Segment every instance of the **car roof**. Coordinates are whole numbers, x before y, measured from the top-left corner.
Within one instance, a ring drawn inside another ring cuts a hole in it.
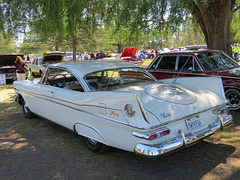
[[[88,60],[84,61],[72,61],[54,64],[53,65],[49,65],[49,67],[61,67],[66,68],[75,73],[79,75],[79,77],[83,77],[87,74],[98,71],[110,69],[120,68],[135,67],[139,67],[140,69],[140,66],[138,66],[132,63],[126,62],[119,60]]]
[[[219,50],[189,50],[185,51],[174,51],[161,53],[158,55],[182,55],[180,54],[185,55],[192,55],[204,53],[215,52],[222,52]]]

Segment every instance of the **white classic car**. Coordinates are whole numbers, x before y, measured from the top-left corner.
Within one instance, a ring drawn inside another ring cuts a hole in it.
[[[84,136],[84,140],[88,148],[92,151],[100,153],[105,151],[110,147],[114,147],[149,157],[156,157],[160,155],[165,154],[189,145],[212,134],[218,130],[221,130],[232,121],[232,116],[228,113],[229,108],[226,104],[226,100],[224,94],[221,79],[216,77],[202,78],[202,77],[170,79],[158,81],[144,69],[131,63],[119,61],[94,60],[96,61],[74,61],[49,65],[41,79],[37,81],[14,81],[14,89],[17,94],[18,103],[22,105],[24,116],[29,119],[35,114],[41,116],[72,130],[78,134]]]

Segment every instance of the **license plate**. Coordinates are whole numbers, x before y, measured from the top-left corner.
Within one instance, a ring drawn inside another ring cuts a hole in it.
[[[202,124],[201,120],[199,116],[194,116],[194,117],[187,119],[186,122],[188,129],[191,130],[197,127],[202,125]]]

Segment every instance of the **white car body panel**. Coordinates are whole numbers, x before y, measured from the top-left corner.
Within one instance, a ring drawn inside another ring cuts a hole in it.
[[[106,145],[152,157],[158,156],[172,151],[195,141],[213,133],[231,122],[232,116],[225,111],[221,114],[212,113],[215,108],[225,108],[226,100],[223,92],[220,78],[185,78],[177,79],[176,83],[172,84],[165,84],[172,81],[171,79],[163,80],[164,84],[154,83],[128,86],[110,91],[91,91],[87,88],[85,88],[86,93],[63,88],[55,87],[50,85],[44,84],[44,77],[39,81],[18,81],[14,82],[14,88],[18,96],[21,96],[31,111],[36,114],[48,119],[69,129],[76,131],[78,134],[95,140]],[[104,69],[112,69],[122,67],[129,67],[134,68],[138,66],[125,62],[107,61],[89,61],[87,62],[72,62],[57,64],[47,67],[50,68],[62,68],[67,69],[72,73],[77,76],[80,82],[84,81],[83,77],[87,74]],[[185,122],[188,118],[197,118],[201,119],[202,124],[189,131]],[[151,140],[144,138],[153,133],[162,131],[167,129],[171,132],[164,136]],[[133,117],[129,117],[125,112],[124,108],[129,103],[134,109],[135,113]],[[206,82],[211,82],[207,86]],[[47,71],[45,75],[47,79]],[[193,135],[189,140],[190,135]]]

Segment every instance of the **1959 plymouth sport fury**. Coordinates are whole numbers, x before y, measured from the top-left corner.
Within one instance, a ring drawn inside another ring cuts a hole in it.
[[[92,151],[100,153],[105,151],[110,147],[114,147],[149,157],[156,157],[190,145],[210,135],[231,123],[232,117],[228,112],[230,108],[226,104],[221,78],[213,77],[196,77],[173,79],[169,79],[158,81],[144,69],[131,63],[119,61],[85,61],[79,62],[75,61],[50,65],[46,69],[45,73],[41,79],[37,81],[14,81],[14,88],[17,94],[18,103],[22,105],[25,118],[32,118],[34,114],[44,117],[71,130],[84,137],[84,140],[88,148]]]

